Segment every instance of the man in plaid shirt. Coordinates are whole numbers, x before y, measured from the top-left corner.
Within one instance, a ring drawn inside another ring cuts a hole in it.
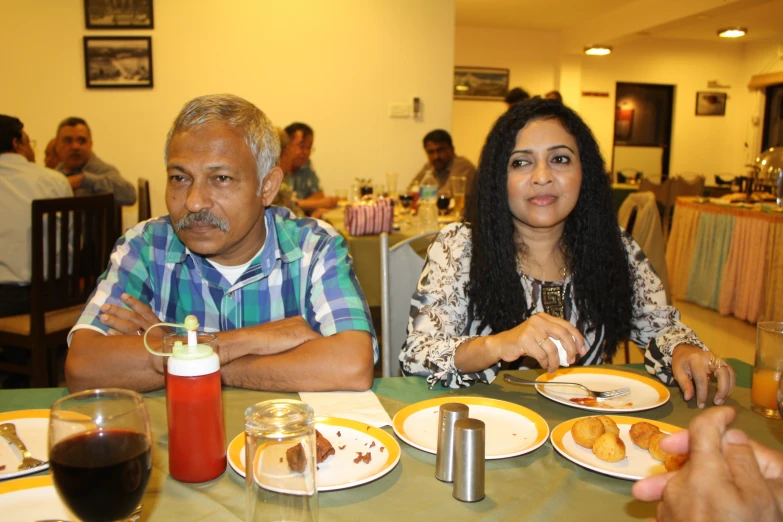
[[[284,175],[277,165],[280,151],[277,135],[267,117],[251,103],[230,94],[199,97],[186,104],[173,124],[166,146],[167,173],[166,200],[169,215],[135,225],[116,245],[107,270],[70,335],[70,347],[66,363],[66,379],[70,391],[110,386],[145,391],[164,387],[163,358],[147,353],[141,335],[155,322],[182,323],[188,314],[196,315],[203,330],[217,333],[216,351],[221,359],[221,377],[225,386],[284,391],[365,390],[371,386],[378,349],[368,310],[353,271],[344,240],[330,226],[312,219],[297,220],[288,210],[270,206]],[[148,337],[159,339],[164,329],[155,328]]]

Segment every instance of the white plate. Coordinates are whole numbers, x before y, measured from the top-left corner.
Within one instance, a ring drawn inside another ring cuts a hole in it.
[[[353,487],[370,482],[390,472],[399,461],[401,451],[398,442],[383,430],[361,422],[340,418],[320,417],[315,420],[316,428],[334,447],[336,453],[317,466],[318,491],[331,491]],[[238,474],[245,477],[245,448],[244,433],[240,433],[230,443],[227,454],[229,463]],[[372,459],[369,463],[353,463],[358,452],[366,453],[371,451]],[[282,462],[271,459],[273,464],[280,464],[278,475],[292,474],[283,457]],[[281,450],[280,456],[284,457],[285,451]],[[370,448],[374,441],[375,446]]]
[[[587,469],[615,477],[630,480],[639,480],[649,476],[666,472],[663,463],[652,458],[649,452],[635,445],[632,441],[629,432],[632,424],[643,421],[657,426],[665,433],[673,433],[683,429],[673,425],[653,420],[640,418],[608,415],[617,424],[620,431],[620,437],[626,445],[626,458],[616,463],[605,462],[597,458],[589,448],[585,448],[576,444],[570,431],[572,427],[580,418],[576,418],[562,423],[552,430],[551,441],[556,451],[569,460]]]
[[[7,522],[28,522],[32,520],[54,520],[58,519],[76,521],[76,516],[67,509],[60,499],[53,485],[51,475],[27,478],[4,482],[0,483],[0,503],[2,511],[2,521]]]
[[[485,423],[485,455],[487,459],[500,459],[525,454],[538,448],[546,441],[549,431],[547,423],[541,416],[529,409],[510,402],[478,397],[441,397],[409,405],[398,412],[393,419],[393,428],[398,437],[410,445],[426,452],[435,454],[437,450],[438,424],[440,405],[447,403],[459,403],[468,405],[469,409],[468,417],[479,419]]]
[[[621,412],[633,412],[653,409],[666,403],[670,396],[668,389],[659,381],[633,373],[596,367],[575,367],[571,368],[562,368],[552,374],[546,373],[536,378],[537,382],[561,381],[578,383],[596,391],[606,391],[624,387],[630,387],[630,394],[614,399],[595,401],[583,390],[577,387],[559,386],[535,386],[538,393],[556,402],[584,410],[605,412],[609,410]]]
[[[44,465],[31,469],[19,471],[18,467],[22,461],[22,456],[16,446],[0,436],[0,466],[6,466],[0,473],[0,480],[32,474],[48,469],[48,427],[50,410],[46,409],[38,410],[23,410],[0,413],[0,424],[10,422],[15,425],[17,434],[34,457],[40,460],[47,461]]]

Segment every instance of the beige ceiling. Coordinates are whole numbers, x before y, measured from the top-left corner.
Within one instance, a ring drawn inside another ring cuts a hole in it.
[[[456,25],[461,26],[511,29],[547,30],[562,32],[568,52],[590,43],[611,44],[642,36],[664,38],[714,40],[718,29],[730,26],[746,26],[750,32],[738,42],[778,37],[783,41],[783,0],[456,0]]]
[[[578,24],[583,20],[608,12],[628,4],[632,4],[636,0],[455,0],[456,8],[456,25],[460,26],[517,29],[561,30]]]

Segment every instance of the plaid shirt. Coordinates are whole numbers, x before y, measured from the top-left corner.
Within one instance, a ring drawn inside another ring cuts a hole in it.
[[[263,248],[235,284],[231,285],[215,267],[203,258],[190,252],[176,235],[168,216],[143,222],[128,230],[114,248],[108,270],[104,273],[69,338],[77,329],[88,328],[106,333],[109,329],[99,321],[100,306],[105,303],[126,307],[119,299],[123,291],[149,305],[161,322],[183,323],[186,316],[193,313],[198,319],[202,330],[213,332],[252,326],[299,315],[305,318],[313,330],[325,336],[351,330],[367,331],[372,335],[375,361],[378,357],[378,346],[365,299],[351,267],[352,263],[345,241],[332,227],[312,219],[297,219],[286,209],[270,206],[266,211],[267,237]]]

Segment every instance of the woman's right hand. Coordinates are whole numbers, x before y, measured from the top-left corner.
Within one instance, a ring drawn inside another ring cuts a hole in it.
[[[514,328],[491,336],[490,345],[496,360],[510,362],[514,361],[523,356],[529,356],[537,360],[541,367],[550,372],[556,371],[560,367],[558,349],[550,337],[559,340],[566,352],[569,364],[573,363],[577,356],[584,356],[586,352],[585,342],[581,333],[571,324],[564,320],[545,313],[539,313],[532,316],[522,323]]]

